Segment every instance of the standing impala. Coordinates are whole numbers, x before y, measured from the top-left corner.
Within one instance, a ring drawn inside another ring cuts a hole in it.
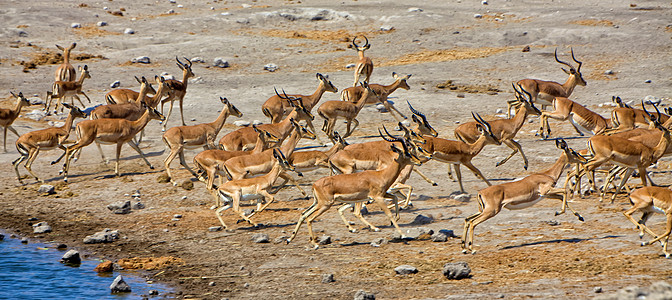
[[[276,94],[268,99],[262,106],[262,110],[263,114],[271,119],[271,123],[278,123],[293,110],[293,106],[287,98],[283,98]],[[325,92],[331,92],[335,93],[339,90],[328,80],[328,78],[317,72],[316,77],[320,82],[315,92],[311,95],[303,95],[295,94],[285,95],[291,98],[297,98],[307,110],[312,112],[312,110],[319,101]],[[307,124],[312,131],[316,131],[311,121],[307,120]]]
[[[356,43],[357,36],[355,36],[352,41],[352,47],[357,51],[358,55],[358,61],[355,67],[354,80],[353,87],[356,87],[359,82],[360,76],[365,76],[365,82],[370,82],[370,78],[373,71],[373,64],[370,58],[364,55],[364,51],[369,50],[370,46],[367,36],[363,36],[365,40],[365,45],[361,46]]]
[[[119,168],[119,159],[122,146],[125,142],[138,153],[148,166],[152,169],[155,169],[146,158],[143,152],[136,144],[132,142],[133,137],[145,127],[151,119],[165,120],[164,116],[156,110],[143,104],[146,110],[142,117],[135,121],[131,121],[124,119],[107,119],[85,120],[78,123],[76,127],[76,131],[78,138],[76,143],[67,148],[65,156],[66,160],[63,171],[64,177],[64,181],[67,181],[68,172],[71,160],[76,153],[80,152],[82,148],[94,142],[95,140],[104,162],[106,162],[101,148],[99,143],[116,144],[116,151],[115,174],[120,177]]]
[[[220,100],[224,107],[219,115],[214,122],[188,126],[183,126],[173,127],[167,130],[163,135],[163,141],[170,149],[170,154],[164,160],[166,171],[173,185],[178,185],[173,177],[170,170],[170,164],[175,157],[179,155],[180,164],[196,177],[198,176],[187,164],[184,155],[184,148],[193,148],[204,147],[205,150],[211,149],[215,149],[215,140],[217,135],[221,130],[227,118],[231,115],[241,118],[243,114],[231,103],[225,98],[220,97]]]
[[[17,96],[13,92],[9,92],[18,100],[14,109],[0,109],[0,124],[3,128],[3,142],[4,152],[7,152],[6,145],[6,140],[7,130],[9,130],[13,133],[18,137],[20,137],[18,133],[11,125],[18,117],[22,108],[25,106],[29,106],[30,102],[25,98],[21,92]]]
[[[146,89],[145,96],[143,100],[147,103],[151,103],[150,97],[146,95],[155,95],[157,92],[152,86],[151,84],[146,84],[142,81],[147,81],[142,76],[143,80],[140,79],[136,76],[133,77],[141,84],[141,89],[139,93],[130,89],[120,88],[115,89],[110,91],[105,95],[105,99],[107,104],[120,104],[128,102],[136,102],[136,100],[142,92],[143,88]]]
[[[481,223],[495,216],[504,208],[512,210],[524,209],[533,205],[545,198],[557,199],[563,201],[563,208],[568,207],[583,222],[582,217],[567,205],[563,197],[564,189],[553,188],[561,175],[568,161],[568,153],[571,149],[567,147],[566,143],[563,144],[556,140],[556,146],[564,151],[553,165],[544,171],[530,175],[520,180],[488,187],[478,192],[478,208],[479,212],[466,218],[465,220],[463,234],[461,238],[461,246],[463,254],[471,251],[472,254],[476,252],[473,248],[474,232],[475,227]]]
[[[583,62],[577,61],[571,48],[571,54],[572,58],[578,65],[576,69],[573,66],[566,62],[559,60],[557,56],[557,47],[554,53],[555,60],[559,63],[563,64],[569,67],[569,70],[562,68],[563,71],[569,75],[569,76],[565,83],[561,84],[553,81],[546,81],[535,79],[523,79],[517,82],[524,89],[531,93],[532,97],[531,102],[542,106],[542,110],[551,105],[554,97],[562,97],[569,98],[577,85],[586,86],[586,82],[582,76],[580,69]],[[509,116],[511,106],[516,103],[514,101],[509,101],[507,109],[507,116]]]
[[[393,71],[392,76],[395,80],[392,84],[388,85],[373,84],[369,84],[370,87],[376,94],[371,94],[365,99],[367,104],[371,104],[382,103],[394,118],[399,122],[402,121],[392,112],[395,111],[402,119],[407,119],[407,117],[397,109],[387,100],[390,94],[391,94],[399,88],[406,90],[411,89],[407,82],[407,80],[413,75],[411,74],[400,76]],[[363,87],[359,86],[345,88],[341,93],[341,100],[356,102],[360,99],[365,90]]]
[[[339,117],[344,118],[347,124],[347,130],[343,137],[346,138],[352,134],[359,124],[359,122],[356,118],[363,107],[369,94],[375,94],[366,82],[360,83],[365,90],[357,103],[335,100],[324,102],[318,109],[318,114],[325,119],[322,129],[330,138],[333,137],[334,127]],[[351,125],[354,121],[354,125],[351,130]],[[332,140],[333,144],[337,141]]]
[[[57,69],[55,73],[55,81],[76,81],[76,71],[74,67],[69,62],[70,58],[70,54],[71,50],[75,48],[77,44],[73,42],[68,48],[64,48],[58,45],[55,46],[60,50],[63,51],[63,57],[64,61]]]
[[[72,128],[73,122],[75,118],[86,118],[86,114],[75,106],[71,106],[66,103],[62,104],[71,111],[66,119],[64,125],[60,127],[55,127],[32,131],[22,135],[15,143],[17,150],[21,156],[12,163],[14,166],[19,182],[23,184],[18,168],[23,161],[26,161],[24,167],[37,181],[44,182],[33,172],[31,167],[40,152],[57,148],[64,150],[63,154],[57,159],[51,162],[52,165],[56,163],[62,159],[65,153],[66,148],[62,143],[67,139]]]
[[[57,81],[53,84],[51,92],[47,92],[47,104],[44,110],[48,113],[52,102],[54,98],[57,98],[55,107],[54,112],[57,112],[59,104],[64,100],[66,96],[73,98],[78,100],[82,107],[85,107],[84,103],[81,100],[78,95],[79,94],[84,95],[90,104],[91,102],[90,98],[82,90],[84,80],[91,77],[87,64],[83,67],[79,66],[78,68],[80,72],[80,78],[76,81]],[[74,106],[74,100],[71,99],[72,103],[72,106]]]
[[[184,56],[184,58],[187,62],[187,64],[183,63],[176,57],[177,65],[183,72],[183,77],[182,81],[172,79],[166,80],[166,83],[169,88],[169,95],[164,99],[160,101],[161,107],[161,111],[163,114],[163,107],[166,102],[170,102],[168,114],[166,116],[166,120],[163,122],[162,131],[166,131],[167,121],[171,115],[173,107],[173,102],[177,99],[179,104],[182,126],[186,126],[183,115],[183,100],[186,94],[188,82],[188,79],[195,76],[192,70],[192,62]]]

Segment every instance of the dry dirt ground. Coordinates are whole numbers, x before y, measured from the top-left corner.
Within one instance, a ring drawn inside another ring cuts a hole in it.
[[[74,65],[88,64],[92,75],[83,88],[96,104],[101,104],[111,82],[121,80],[122,87],[138,89],[132,76],[152,76],[167,72],[181,78],[174,57],[201,57],[205,62],[192,65],[197,78],[189,83],[184,112],[188,125],[212,121],[220,108],[218,97],[226,97],[244,113],[243,120],[266,120],[259,107],[278,87],[292,93],[312,93],[316,86],[315,72],[325,73],[340,90],[352,84],[352,70],[344,67],[356,60],[355,52],[347,47],[349,37],[366,33],[372,45],[367,54],[376,64],[372,82],[392,83],[391,73],[411,74],[410,89],[394,92],[392,100],[408,115],[407,100],[424,113],[443,138],[452,138],[456,122],[469,121],[472,110],[489,119],[512,98],[510,82],[524,78],[537,78],[564,82],[566,76],[552,57],[556,46],[562,60],[570,61],[570,46],[583,64],[582,71],[588,84],[577,88],[571,98],[608,117],[611,107],[599,106],[617,95],[636,103],[648,95],[660,98],[669,106],[672,93],[671,66],[672,7],[669,1],[529,1],[490,0],[487,6],[477,1],[299,1],[262,0],[254,1],[82,1],[4,0],[0,8],[0,91],[3,107],[14,106],[8,91],[41,96],[50,89],[59,57],[55,45],[79,44],[73,51]],[[277,193],[278,202],[256,218],[267,227],[254,230],[226,212],[225,219],[236,231],[209,232],[208,227],[220,225],[209,207],[213,204],[202,183],[195,181],[193,191],[156,181],[163,172],[164,147],[158,122],[151,122],[142,148],[157,169],[151,170],[125,145],[120,176],[115,178],[112,167],[103,165],[94,146],[88,146],[71,169],[71,181],[66,185],[51,162],[61,151],[43,152],[32,168],[58,189],[54,196],[38,195],[39,183],[18,184],[10,163],[19,156],[13,146],[16,136],[8,135],[9,151],[0,155],[1,228],[40,240],[64,242],[96,258],[178,257],[186,263],[150,272],[152,280],[173,284],[177,297],[213,299],[273,298],[350,299],[358,289],[374,293],[378,299],[475,298],[591,298],[595,286],[609,293],[629,285],[643,286],[672,277],[672,264],[662,257],[659,246],[640,247],[636,230],[620,213],[629,207],[625,194],[613,204],[599,202],[595,196],[575,200],[572,204],[587,220],[581,223],[572,215],[553,216],[559,205],[549,199],[523,211],[505,211],[476,228],[476,255],[461,254],[458,237],[443,243],[417,240],[372,247],[369,242],[395,233],[376,207],[368,217],[383,230],[348,232],[333,208],[314,223],[318,234],[330,235],[334,243],[310,251],[305,226],[293,243],[255,244],[250,239],[254,233],[267,233],[272,240],[289,235],[302,210],[311,204],[292,188]],[[440,183],[436,188],[414,176],[408,182],[415,187],[412,209],[400,213],[403,230],[419,226],[411,223],[420,214],[435,218],[426,228],[454,230],[460,236],[464,218],[477,211],[477,201],[459,202],[448,196],[459,188],[446,177],[446,165],[431,161],[420,169]],[[561,154],[552,143],[533,136],[539,121],[535,116],[517,135],[530,160],[530,170],[523,170],[520,155],[497,169],[494,164],[510,152],[506,146],[489,146],[473,161],[495,185],[545,168]],[[360,115],[361,126],[349,142],[365,141],[382,123],[394,128],[394,118],[367,106]],[[115,216],[105,206],[124,199],[140,188],[145,209]],[[468,261],[473,277],[458,281],[445,280],[440,271],[445,262]],[[118,229],[123,238],[111,244],[83,245],[82,238],[105,228]],[[55,117],[36,122],[23,116],[41,106],[26,107],[14,126],[21,134],[47,126]],[[564,136],[573,148],[584,149],[586,138],[578,138],[569,124],[552,121],[555,136]],[[655,182],[666,185],[672,182],[669,160],[663,160],[653,172]],[[466,189],[473,196],[486,185],[463,168]],[[49,223],[54,232],[37,236],[32,234],[30,216]],[[329,172],[320,169],[299,179],[304,189]],[[395,276],[394,268],[405,263],[419,268],[419,274]],[[216,56],[229,60],[230,68],[211,67]],[[663,231],[664,218],[656,216],[649,221],[655,230]],[[130,64],[132,57],[149,56],[152,64]],[[334,274],[335,283],[321,283],[322,274]],[[179,113],[175,109],[168,125],[179,125]],[[190,177],[185,169],[174,171],[181,181]],[[280,67],[272,73],[262,69],[268,62]],[[230,118],[220,136],[235,129]],[[326,93],[323,100],[338,100],[337,94]],[[109,158],[113,156],[113,146],[103,146]],[[188,162],[198,152],[191,150],[186,152]],[[450,79],[457,89],[443,88]],[[129,27],[135,34],[122,34]],[[184,217],[173,222],[175,213]],[[95,26],[102,20],[109,26]]]

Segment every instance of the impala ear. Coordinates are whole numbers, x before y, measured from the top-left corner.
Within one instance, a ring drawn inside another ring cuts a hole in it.
[[[64,51],[64,48],[61,46],[56,44],[55,46],[59,49],[59,50]]]
[[[398,148],[393,144],[392,143],[390,147],[391,149],[391,150],[397,153],[401,153],[400,154],[404,152]]]

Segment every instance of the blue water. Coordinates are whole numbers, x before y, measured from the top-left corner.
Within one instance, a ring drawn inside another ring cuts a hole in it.
[[[94,299],[112,299],[117,300],[140,299],[142,294],[147,295],[149,290],[158,290],[160,295],[148,297],[161,298],[171,290],[166,286],[158,284],[149,284],[135,272],[131,271],[114,272],[100,275],[92,270],[101,262],[92,260],[83,260],[79,267],[70,267],[59,262],[65,251],[56,250],[53,246],[37,243],[21,244],[19,239],[14,239],[5,234],[5,239],[0,242],[0,299]],[[120,273],[132,289],[132,293],[116,294],[111,294],[109,286]]]

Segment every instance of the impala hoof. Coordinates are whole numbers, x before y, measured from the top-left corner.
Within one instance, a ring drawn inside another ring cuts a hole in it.
[[[476,253],[475,249],[474,251],[473,249],[471,252],[472,255],[475,255]]]
[[[647,242],[641,242],[640,246],[646,246],[647,244]]]
[[[153,170],[154,168],[154,167],[150,165],[149,168]]]
[[[433,185],[431,186],[437,186],[439,185],[435,182],[431,184]]]
[[[670,258],[670,254],[665,254],[665,258],[668,259]]]
[[[580,216],[577,216],[579,221],[584,222],[584,218],[583,217],[579,215]]]
[[[461,252],[464,254],[467,254],[468,250],[467,252],[467,249],[463,249]]]
[[[561,212],[557,211],[554,213],[554,216],[559,216],[557,215],[563,214]]]

